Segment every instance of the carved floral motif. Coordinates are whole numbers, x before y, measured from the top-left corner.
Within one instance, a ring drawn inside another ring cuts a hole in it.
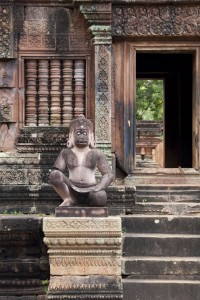
[[[112,31],[114,36],[200,36],[200,6],[178,6],[173,5],[157,6],[153,5],[149,6],[135,5],[137,6],[114,6],[112,14]]]
[[[19,170],[9,170],[11,171],[5,170],[1,170],[0,173],[0,180],[1,184],[16,183],[22,183],[26,182],[26,175],[23,169],[22,171]]]
[[[52,218],[46,218],[44,224],[44,230],[47,231],[65,230],[72,231],[80,231],[85,231],[89,230],[92,232],[102,231],[107,230],[108,232],[111,231],[119,231],[121,225],[119,220],[110,218],[106,219],[107,218],[102,218],[94,219],[90,218],[82,219],[78,220],[77,218],[73,218],[67,219],[63,218],[56,219]]]
[[[3,99],[0,104],[0,121],[2,118],[7,121],[11,121],[12,111],[11,104],[10,106],[9,99],[7,98],[5,99]]]
[[[96,108],[96,120],[95,118],[96,126],[96,137],[98,142],[103,141],[110,141],[110,100],[110,87],[109,83],[110,79],[109,73],[110,59],[111,46],[109,45],[98,45],[98,51],[99,49],[97,56],[97,72],[98,76],[97,80],[96,103],[97,107]]]
[[[6,57],[10,57],[11,53],[10,52],[10,8],[7,6],[0,6],[0,57],[2,58]]]
[[[86,22],[78,9],[70,10],[66,8],[40,7],[25,7],[24,12],[17,9],[15,9],[14,14],[15,41],[16,45],[18,42],[21,50],[29,49],[45,50],[53,50],[58,52],[75,51],[89,51],[91,48],[91,35],[87,27]],[[19,15],[21,15],[20,22],[19,21]]]
[[[50,260],[50,264],[57,267],[68,267],[66,268],[78,266],[83,267],[81,266],[86,267],[93,266],[93,267],[97,266],[97,265],[102,267],[104,266],[108,266],[112,267],[115,266],[119,266],[121,265],[119,260],[114,259],[116,258],[108,257],[93,257],[89,256],[91,257],[51,257]]]

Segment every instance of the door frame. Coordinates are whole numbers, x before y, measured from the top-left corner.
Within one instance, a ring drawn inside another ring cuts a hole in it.
[[[193,88],[192,111],[192,168],[199,169],[200,165],[199,149],[200,133],[199,127],[200,121],[200,84],[197,79],[200,79],[200,44],[190,42],[186,43],[180,42],[166,42],[168,43],[160,42],[130,42],[124,41],[124,53],[126,54],[124,62],[124,73],[123,71],[124,79],[124,132],[123,134],[124,138],[124,164],[129,173],[133,173],[136,168],[136,94],[136,53],[138,52],[157,53],[155,52],[164,53],[188,53],[193,54]]]

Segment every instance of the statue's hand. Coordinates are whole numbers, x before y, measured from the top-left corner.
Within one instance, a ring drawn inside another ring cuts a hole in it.
[[[98,183],[94,188],[92,191],[94,192],[98,192],[104,189],[101,183]]]

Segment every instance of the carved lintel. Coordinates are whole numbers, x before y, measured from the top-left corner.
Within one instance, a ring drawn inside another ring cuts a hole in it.
[[[161,37],[200,37],[200,26],[199,28],[200,17],[199,13],[200,7],[199,5],[158,5],[152,4],[154,5],[147,5],[119,6],[117,5],[113,7],[112,14],[112,30],[113,36],[148,37],[156,36]]]

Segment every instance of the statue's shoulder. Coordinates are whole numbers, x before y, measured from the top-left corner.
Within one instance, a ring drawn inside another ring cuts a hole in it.
[[[65,148],[61,150],[60,154],[65,157],[66,157],[72,152],[71,149]]]
[[[105,155],[103,151],[98,149],[94,149],[96,152],[96,154],[99,158],[104,157],[105,157]]]
[[[100,150],[98,149],[92,149],[89,151],[90,155],[92,155],[98,158],[104,153]]]

